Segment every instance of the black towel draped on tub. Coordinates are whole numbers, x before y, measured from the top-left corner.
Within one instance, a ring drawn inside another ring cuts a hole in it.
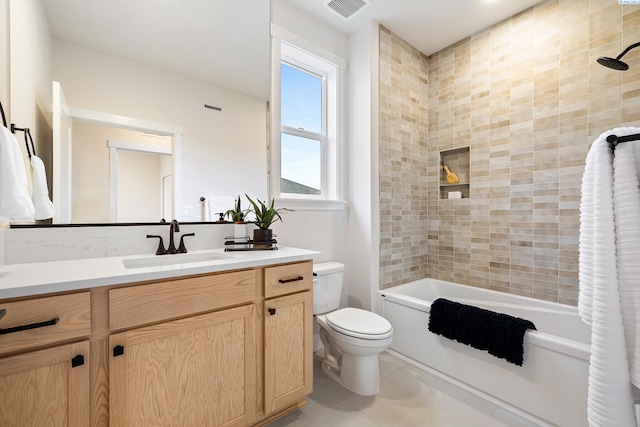
[[[487,351],[492,355],[506,360],[522,367],[523,361],[523,343],[524,335],[527,329],[537,329],[531,321],[484,309],[451,301],[440,297],[431,304],[429,324],[428,328],[431,332],[473,347],[478,349]]]

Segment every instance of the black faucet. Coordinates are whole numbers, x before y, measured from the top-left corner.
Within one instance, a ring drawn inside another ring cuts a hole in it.
[[[167,249],[164,248],[164,243],[162,237],[158,235],[147,235],[147,238],[159,238],[159,243],[158,247],[156,251],[156,255],[174,254],[181,253],[187,253],[186,247],[184,243],[184,237],[195,236],[195,233],[190,233],[182,235],[180,240],[179,247],[176,249],[174,241],[174,234],[180,231],[178,220],[173,219],[170,224],[169,245]]]
[[[179,246],[177,250],[177,253],[187,253],[187,250],[184,242],[184,238],[187,237],[191,236],[195,236],[195,233],[189,233],[181,235],[180,242]]]
[[[164,246],[163,240],[162,236],[158,235],[149,235],[149,234],[145,236],[148,238],[157,238],[159,239],[159,243],[158,247],[156,251],[156,255],[164,255],[168,253]]]
[[[174,244],[174,233],[176,233],[180,231],[180,229],[178,221],[174,219],[175,220],[172,220],[170,224],[169,245],[167,249],[167,253],[170,254],[176,254],[177,250]]]

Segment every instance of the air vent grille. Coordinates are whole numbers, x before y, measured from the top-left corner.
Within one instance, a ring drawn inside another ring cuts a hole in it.
[[[345,19],[349,19],[362,9],[369,4],[369,0],[330,0],[324,4],[330,9]]]

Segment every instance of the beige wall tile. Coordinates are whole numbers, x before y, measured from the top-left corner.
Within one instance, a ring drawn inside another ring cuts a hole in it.
[[[616,56],[628,45],[640,40],[640,7],[622,6],[608,0],[548,0],[440,51],[427,58],[383,27],[380,34],[380,110],[381,288],[427,276],[576,306],[578,295],[577,273],[580,191],[584,163],[590,144],[604,131],[622,125],[637,126],[640,121],[640,80],[635,73],[621,73],[596,64],[599,56]],[[470,145],[469,174],[470,199],[441,200],[438,187],[441,181],[440,151]],[[624,59],[634,69],[640,69],[640,48],[627,54]]]

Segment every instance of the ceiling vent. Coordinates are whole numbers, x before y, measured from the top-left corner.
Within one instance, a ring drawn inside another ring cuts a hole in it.
[[[365,8],[370,2],[370,0],[329,0],[324,3],[329,9],[340,16],[346,20],[352,18],[356,14]]]

